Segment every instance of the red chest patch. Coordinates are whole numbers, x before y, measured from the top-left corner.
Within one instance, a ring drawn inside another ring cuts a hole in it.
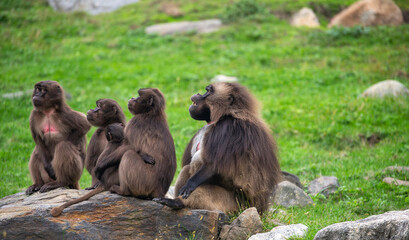
[[[54,132],[58,132],[58,130],[52,125],[45,125],[43,129],[44,134],[45,133]]]

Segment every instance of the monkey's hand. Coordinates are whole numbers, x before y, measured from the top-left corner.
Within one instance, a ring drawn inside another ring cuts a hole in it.
[[[180,190],[178,195],[183,196],[181,197],[185,199],[188,198],[190,195],[196,188],[189,180]]]
[[[155,162],[154,158],[147,154],[141,154],[141,156],[145,163],[153,165],[155,165]]]
[[[34,184],[28,188],[25,193],[28,195],[30,195],[34,193],[35,192],[39,191],[41,187],[42,186],[39,186],[35,184]]]
[[[177,199],[160,198],[153,198],[152,201],[159,203],[163,205],[165,205],[171,208],[176,210],[184,208],[185,206],[181,200],[176,198]]]

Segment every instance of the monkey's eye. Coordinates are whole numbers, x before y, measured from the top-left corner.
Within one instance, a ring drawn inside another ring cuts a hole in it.
[[[205,88],[207,92],[211,92],[212,94],[213,90],[213,87],[210,85]]]

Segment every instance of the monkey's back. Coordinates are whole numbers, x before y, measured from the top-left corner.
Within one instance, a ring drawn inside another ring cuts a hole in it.
[[[176,169],[176,156],[174,142],[164,115],[156,116],[137,114],[130,120],[125,128],[125,138],[126,144],[128,144],[139,154],[146,154],[150,156],[155,160],[155,164],[148,168],[146,173],[154,175],[156,189],[153,197],[164,196],[168,190],[174,176]]]
[[[203,159],[205,163],[221,176],[223,182],[232,183],[232,187],[236,192],[244,194],[244,201],[249,201],[250,206],[256,206],[258,210],[262,212],[267,208],[269,196],[274,186],[278,183],[280,176],[280,169],[276,153],[276,149],[274,140],[262,122],[242,120],[227,116],[222,119],[210,128],[203,141]]]

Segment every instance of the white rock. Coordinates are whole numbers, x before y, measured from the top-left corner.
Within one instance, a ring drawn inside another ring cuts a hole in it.
[[[321,193],[325,196],[327,197],[338,189],[340,185],[337,178],[334,176],[322,176],[310,182],[310,183],[308,187],[308,191],[312,194],[317,195],[315,194]]]
[[[270,200],[273,204],[286,207],[299,206],[303,207],[308,205],[313,204],[313,201],[310,196],[309,196],[301,189],[294,184],[290,182],[286,181],[281,181],[277,186],[275,191],[270,198]]]
[[[408,239],[409,235],[409,209],[404,211],[393,211],[378,215],[371,216],[367,218],[355,221],[337,223],[326,227],[317,232],[313,240],[325,240],[329,239],[346,240],[373,240],[394,239],[398,240]]]
[[[386,96],[393,96],[395,97],[401,95],[408,95],[409,91],[403,84],[398,81],[394,80],[386,80],[377,83],[370,87],[362,93],[361,97],[375,97],[382,98]]]
[[[368,26],[385,25],[398,25],[403,23],[404,21],[402,12],[398,6],[391,0],[361,0],[354,3],[350,6],[334,16],[329,23],[328,27],[340,26],[349,27],[356,25]]]
[[[403,186],[409,186],[409,182],[407,181],[405,181],[397,179],[391,177],[387,177],[383,179],[383,183],[384,182],[391,185],[394,184],[392,185]]]
[[[210,80],[213,82],[237,82],[238,80],[238,78],[233,76],[220,75],[216,75],[215,77]]]
[[[294,26],[298,27],[302,26],[315,28],[313,27],[319,27],[320,25],[319,21],[312,9],[304,7],[298,12],[293,15],[291,21],[291,25]]]
[[[257,234],[250,237],[249,240],[286,240],[292,237],[300,238],[304,238],[305,237],[307,232],[308,232],[308,227],[303,224],[294,224],[292,225],[280,226],[273,228],[270,232],[266,233]]]
[[[27,96],[32,94],[33,90],[28,90],[24,91],[20,91],[12,93],[6,93],[1,95],[2,98],[9,99],[13,99],[22,97]]]
[[[124,6],[134,3],[138,2],[140,0],[48,0],[49,5],[56,11],[68,12],[79,11],[84,11],[92,15],[95,15],[114,11]]]
[[[176,22],[160,24],[150,26],[145,29],[145,33],[149,34],[170,35],[178,33],[182,33],[192,31],[199,33],[207,33],[215,31],[220,28],[222,24],[221,20],[217,19],[207,19],[209,20],[195,21],[190,21]]]

